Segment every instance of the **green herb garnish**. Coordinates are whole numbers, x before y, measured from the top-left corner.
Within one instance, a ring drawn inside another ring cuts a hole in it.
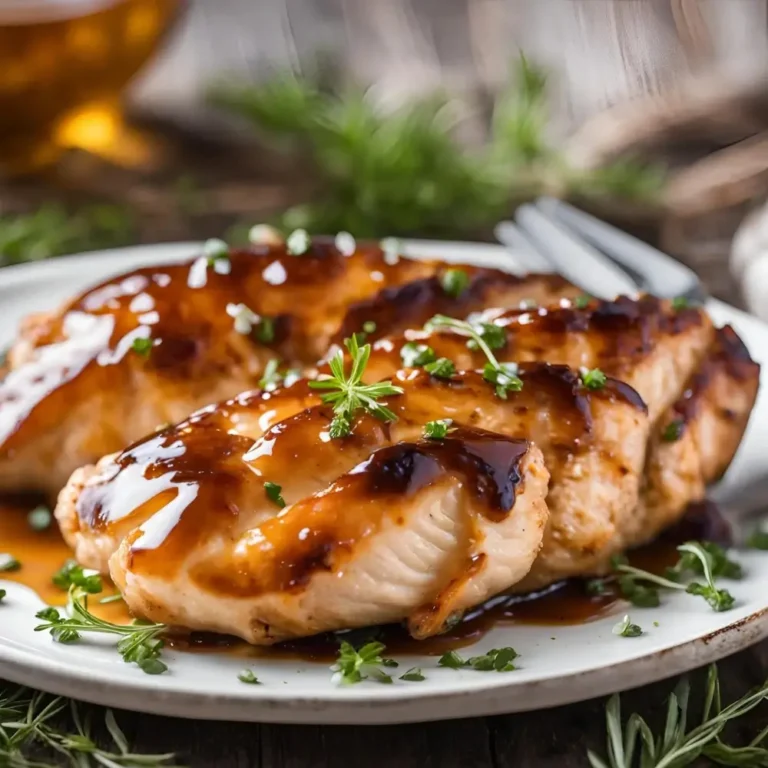
[[[424,370],[432,376],[443,379],[450,379],[456,372],[456,368],[453,362],[447,358],[443,357],[424,365]]]
[[[680,419],[675,419],[667,424],[662,433],[662,439],[666,442],[676,442],[682,437],[684,430],[684,421]]]
[[[727,549],[713,542],[703,541],[698,544],[709,555],[711,571],[713,578],[722,577],[737,580],[743,578],[743,570],[739,563],[729,559]],[[673,580],[678,581],[687,574],[704,575],[704,570],[700,558],[689,552],[683,552],[677,563],[673,567],[666,569],[665,576]]]
[[[0,710],[2,717],[0,724],[0,765],[16,768],[47,768],[55,763],[40,757],[40,749],[51,749],[56,756],[55,764],[84,768],[95,765],[105,768],[161,768],[174,759],[175,754],[139,754],[131,749],[111,710],[105,710],[103,734],[96,741],[91,732],[91,709],[83,709],[78,702],[19,687],[0,692]],[[107,733],[111,743],[109,749],[101,746],[107,742]]]
[[[588,389],[593,390],[598,390],[603,388],[607,381],[607,377],[601,370],[596,368],[591,370],[584,368],[580,368],[580,377],[584,386]]]
[[[690,301],[686,297],[680,296],[673,298],[671,304],[672,308],[676,311],[680,311],[686,309],[690,307]]]
[[[242,682],[248,684],[261,684],[257,677],[251,669],[243,669],[238,675],[238,679]]]
[[[275,390],[280,386],[290,386],[301,377],[301,371],[297,369],[286,369],[283,373],[279,372],[280,359],[274,358],[268,361],[261,379],[259,381],[259,387],[263,390],[270,392]]]
[[[694,582],[685,585],[673,580],[630,566],[625,559],[618,558],[614,560],[614,566],[619,575],[618,584],[622,594],[635,604],[644,607],[656,607],[659,603],[658,588],[682,591],[703,597],[715,611],[726,611],[734,605],[734,599],[728,591],[716,587],[712,570],[713,557],[700,542],[688,542],[677,547],[680,553],[689,558],[688,562],[698,561],[698,567],[705,580],[705,584]]]
[[[380,667],[397,667],[397,661],[380,656],[385,649],[384,644],[376,641],[367,643],[357,651],[348,641],[342,641],[336,663],[330,668],[334,673],[334,679],[343,685],[355,684],[367,679],[372,679],[380,683],[391,684],[393,681],[391,676],[383,671]]]
[[[506,672],[516,670],[515,666],[512,662],[519,656],[511,646],[499,649],[492,649],[486,654],[469,658],[465,661],[456,651],[450,651],[439,658],[438,666],[456,669],[471,668],[477,671],[487,671]]]
[[[457,298],[462,294],[469,284],[469,276],[465,271],[458,269],[449,269],[442,274],[440,281],[444,292],[449,296]]]
[[[141,357],[148,358],[153,346],[153,340],[149,337],[137,337],[132,342],[131,347],[133,351]]]
[[[445,437],[451,429],[453,420],[448,418],[427,422],[424,427],[423,434],[424,438],[439,440],[445,438]]]
[[[282,486],[272,482],[265,482],[264,487],[267,497],[279,507],[284,509],[286,503],[281,494]]]
[[[164,643],[160,636],[168,628],[163,624],[151,623],[135,620],[131,625],[119,625],[108,622],[93,615],[87,608],[88,595],[81,587],[74,585],[69,588],[68,610],[72,618],[62,617],[56,608],[48,607],[38,612],[35,616],[46,622],[36,627],[34,631],[48,631],[56,642],[70,644],[79,641],[82,634],[94,633],[115,635],[121,638],[117,644],[117,649],[125,662],[136,663],[146,674],[160,674],[166,671],[168,667],[159,659]]]
[[[748,537],[747,546],[754,549],[763,550],[768,550],[768,531],[760,530],[756,530]]]
[[[586,294],[582,294],[573,300],[573,305],[576,309],[583,310],[588,306],[592,299],[590,295]]]
[[[663,733],[655,736],[647,722],[635,712],[624,724],[621,716],[620,697],[617,693],[609,699],[606,707],[607,757],[602,758],[590,750],[587,755],[591,768],[631,768],[636,765],[646,768],[682,768],[698,763],[700,757],[721,765],[751,767],[768,765],[768,749],[765,745],[768,734],[767,728],[744,747],[733,747],[724,743],[720,737],[727,724],[752,710],[768,698],[768,682],[723,709],[716,666],[709,667],[699,725],[688,731],[688,714],[690,687],[688,680],[683,677],[669,698]]]
[[[505,400],[509,391],[520,391],[524,384],[517,374],[517,366],[512,363],[499,363],[492,351],[487,338],[495,339],[494,335],[489,336],[488,329],[493,328],[501,334],[502,342],[506,338],[502,327],[490,324],[481,324],[479,328],[467,322],[437,314],[427,324],[426,328],[437,330],[447,329],[468,337],[485,355],[488,361],[484,367],[483,372],[484,379],[495,385],[496,395]]]
[[[17,571],[21,568],[21,564],[15,557],[8,553],[0,553],[0,572],[12,572]]]
[[[405,367],[422,367],[437,360],[436,354],[432,348],[427,345],[413,342],[409,342],[401,346],[400,355]]]
[[[101,576],[95,571],[83,569],[75,560],[70,559],[66,561],[62,567],[53,575],[52,580],[53,584],[65,591],[67,591],[74,586],[89,594],[95,594],[101,592],[103,588]]]
[[[418,682],[426,680],[426,678],[423,674],[421,668],[415,667],[410,669],[405,673],[398,678],[401,680],[411,682]]]
[[[6,596],[8,592],[4,589],[0,589],[0,601],[1,603]]]
[[[28,513],[27,518],[28,523],[31,528],[36,531],[42,531],[47,529],[50,527],[52,520],[52,514],[50,509],[43,505],[39,505]]]
[[[632,623],[629,615],[625,615],[622,620],[615,625],[612,630],[613,634],[623,637],[636,637],[642,635],[643,631],[639,625]]]
[[[398,418],[392,410],[378,402],[378,398],[388,396],[402,394],[403,390],[389,381],[385,381],[373,384],[362,384],[362,379],[371,351],[370,343],[360,346],[358,341],[354,336],[344,341],[351,358],[351,370],[348,377],[346,373],[343,353],[340,349],[329,362],[332,375],[308,383],[312,389],[333,390],[321,396],[322,402],[333,405],[334,415],[330,425],[329,435],[333,439],[348,436],[351,432],[353,418],[358,411],[364,411],[383,421],[394,421]]]
[[[363,332],[368,334],[375,333],[377,326],[376,322],[372,321],[365,321],[362,326]]]

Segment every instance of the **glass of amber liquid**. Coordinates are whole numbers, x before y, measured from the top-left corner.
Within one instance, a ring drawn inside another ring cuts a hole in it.
[[[104,134],[118,126],[120,97],[128,82],[154,52],[180,10],[184,0],[0,0],[0,176],[16,175],[38,170],[54,162],[63,146],[83,146],[108,140]]]

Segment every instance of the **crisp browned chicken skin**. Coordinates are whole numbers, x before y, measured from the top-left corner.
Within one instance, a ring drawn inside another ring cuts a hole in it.
[[[330,409],[308,390],[305,381],[276,393],[254,393],[206,410],[74,476],[55,510],[62,530],[83,564],[110,571],[131,609],[141,615],[190,628],[231,632],[258,644],[350,626],[406,619],[418,638],[439,631],[451,616],[523,580],[540,551],[548,506],[572,532],[566,548],[558,541],[541,554],[550,569],[567,568],[576,555],[587,569],[614,553],[616,532],[637,502],[648,431],[646,408],[633,389],[610,378],[598,392],[584,388],[577,374],[561,365],[525,364],[519,369],[524,388],[502,400],[478,372],[463,372],[445,382],[413,368],[397,372],[394,381],[404,392],[386,399],[398,420],[386,424],[366,414],[357,419],[349,438],[329,439]],[[425,422],[449,416],[457,429],[441,441],[421,438]],[[287,507],[282,511],[267,497],[265,482],[278,484]]]
[[[288,367],[310,364],[323,355],[339,328],[361,330],[369,312],[377,327],[370,334],[387,334],[412,323],[421,324],[436,311],[464,314],[492,304],[512,307],[528,297],[542,302],[578,291],[556,276],[517,277],[495,270],[410,260],[384,254],[378,246],[361,246],[345,256],[330,239],[314,238],[305,254],[292,255],[282,243],[229,252],[222,258],[146,268],[113,279],[74,298],[58,312],[29,318],[9,356],[11,370],[0,384],[0,491],[41,490],[55,495],[75,468],[123,447],[155,429],[158,424],[179,421],[195,409],[257,386],[269,361],[279,357]],[[442,287],[447,272],[458,268],[466,277],[457,296]]]

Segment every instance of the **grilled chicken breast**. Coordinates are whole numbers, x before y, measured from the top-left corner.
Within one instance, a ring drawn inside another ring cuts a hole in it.
[[[624,297],[608,302],[593,301],[580,308],[563,299],[558,307],[486,311],[473,320],[477,323],[490,323],[503,329],[503,343],[493,352],[500,361],[544,360],[579,368],[598,369],[630,384],[647,404],[651,426],[647,460],[638,509],[617,532],[621,539],[615,542],[620,550],[652,540],[660,531],[678,519],[690,502],[703,500],[706,486],[722,475],[734,457],[755,402],[760,370],[732,328],[715,329],[707,313],[699,307],[676,307],[671,303],[647,296],[635,301]],[[442,331],[408,331],[376,341],[365,374],[372,382],[388,376],[401,362],[406,344],[428,348],[430,357],[446,357],[465,368],[480,368],[486,360],[482,351],[467,347],[467,339],[458,332]],[[517,588],[524,591],[545,585],[563,576],[587,573],[580,557],[572,560],[573,571],[548,567],[546,554],[559,529],[571,531],[570,523],[560,524],[558,509],[552,508],[542,554],[525,580]]]
[[[31,317],[22,326],[20,339],[9,354],[10,370],[0,384],[0,491],[39,490],[55,495],[74,469],[125,446],[154,430],[159,424],[178,421],[206,403],[218,401],[258,385],[268,362],[280,357],[288,367],[311,364],[322,355],[339,328],[361,330],[370,313],[376,327],[369,333],[381,335],[403,328],[403,322],[421,324],[436,311],[463,314],[489,305],[515,306],[523,299],[549,300],[578,290],[555,276],[518,277],[494,270],[416,261],[385,255],[378,247],[366,246],[342,253],[331,239],[315,238],[304,254],[292,255],[284,244],[262,245],[189,262],[142,269],[115,278],[76,297],[56,313]],[[456,268],[464,275],[458,283],[445,277]]]
[[[637,504],[649,427],[645,406],[632,388],[610,378],[600,390],[586,390],[574,370],[532,362],[521,366],[522,389],[501,400],[480,373],[465,372],[443,381],[413,368],[397,372],[393,380],[404,392],[386,399],[398,420],[386,424],[366,414],[357,419],[349,438],[329,439],[331,412],[303,382],[273,393],[253,393],[202,411],[75,476],[62,494],[55,514],[80,563],[109,570],[131,609],[139,615],[189,628],[232,633],[259,644],[328,630],[405,619],[415,637],[424,637],[441,630],[451,616],[521,581],[539,556],[550,570],[573,570],[575,557],[588,570],[614,552],[618,533]],[[425,440],[421,435],[425,422],[450,417],[454,428],[443,440]],[[546,552],[541,551],[548,508],[559,517]],[[265,483],[279,485],[285,509],[271,501]]]

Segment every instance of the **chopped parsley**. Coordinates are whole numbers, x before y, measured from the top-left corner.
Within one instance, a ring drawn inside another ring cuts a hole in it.
[[[424,438],[439,440],[445,438],[445,437],[451,429],[453,420],[449,418],[437,420],[427,422],[424,427],[423,434]]]
[[[502,399],[507,399],[507,393],[511,391],[521,391],[523,387],[522,379],[517,375],[518,371],[517,365],[513,363],[502,363],[495,366],[490,362],[485,364],[483,371],[483,378],[487,381],[495,385],[495,389],[496,395]]]
[[[366,644],[357,650],[348,641],[342,641],[336,663],[330,668],[334,672],[333,680],[343,685],[355,684],[367,679],[371,679],[381,683],[389,684],[393,682],[391,675],[387,674],[381,667],[389,668],[398,667],[397,662],[381,655],[385,648],[383,643],[375,641]]]
[[[131,346],[132,350],[141,357],[147,358],[149,355],[153,346],[153,340],[149,337],[138,337],[133,340]]]
[[[453,362],[447,358],[443,357],[424,365],[424,370],[432,376],[437,378],[448,379],[452,377],[456,372],[456,368]]]
[[[265,482],[264,485],[265,492],[268,498],[280,508],[285,508],[286,503],[281,494],[282,486],[272,482]]]
[[[450,651],[439,658],[438,666],[454,669],[471,668],[477,671],[485,671],[508,672],[517,669],[513,662],[519,655],[511,646],[499,649],[492,649],[486,654],[469,658],[465,661],[456,651]]]
[[[257,677],[251,669],[243,669],[238,675],[238,680],[244,683],[249,684],[261,684]]]
[[[488,348],[492,350],[500,349],[504,347],[506,343],[506,334],[502,327],[492,323],[479,323],[477,327],[479,335]],[[480,349],[479,341],[475,338],[470,338],[466,345],[471,349],[474,350]]]
[[[12,572],[20,570],[21,564],[15,557],[8,553],[0,553],[0,572]]]
[[[580,376],[583,384],[587,389],[594,390],[598,390],[603,388],[607,381],[607,377],[600,369],[596,368],[590,370],[584,367],[580,368]]]
[[[432,348],[424,344],[418,344],[414,342],[408,342],[401,347],[400,354],[403,364],[407,367],[422,367],[437,360],[436,354]]]
[[[686,309],[690,307],[690,302],[687,298],[683,296],[673,298],[671,304],[674,311],[680,311]]]
[[[52,577],[52,583],[61,589],[65,591],[69,590],[73,586],[80,588],[83,592],[90,594],[95,594],[101,592],[103,588],[102,579],[98,572],[91,570],[84,569],[75,560],[69,559],[64,564]]]
[[[581,310],[585,309],[589,304],[592,299],[590,295],[586,294],[582,294],[576,298],[573,302],[574,308]]]
[[[309,251],[311,244],[311,238],[305,229],[296,229],[286,238],[286,246],[289,254],[295,256],[301,256]]]
[[[632,623],[629,615],[625,615],[622,620],[615,625],[612,630],[613,634],[623,637],[637,637],[643,634],[643,630],[639,625]]]
[[[370,334],[376,331],[377,326],[376,322],[372,321],[365,321],[362,326],[363,332]]]
[[[684,421],[681,419],[676,419],[669,422],[664,429],[662,433],[662,438],[664,442],[675,442],[681,439],[684,431]]]
[[[443,291],[448,295],[454,298],[459,297],[467,287],[469,283],[469,276],[465,271],[458,269],[449,269],[443,273],[440,280]]]
[[[405,673],[398,678],[401,680],[411,682],[418,682],[423,681],[427,678],[423,674],[421,668],[415,667],[410,669]]]

